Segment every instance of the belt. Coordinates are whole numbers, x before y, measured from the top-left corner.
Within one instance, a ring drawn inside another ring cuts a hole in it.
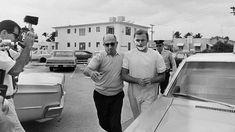
[[[5,99],[10,99],[14,98],[14,95],[10,95],[5,97],[7,98]]]

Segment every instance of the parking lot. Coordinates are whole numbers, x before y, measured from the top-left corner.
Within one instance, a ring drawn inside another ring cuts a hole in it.
[[[34,121],[28,122],[24,122],[23,125],[27,132],[100,132],[104,131],[99,127],[98,120],[95,107],[92,96],[93,92],[93,87],[94,85],[90,78],[87,77],[82,74],[83,68],[84,70],[85,65],[79,64],[74,72],[69,71],[61,69],[54,71],[56,73],[64,73],[66,78],[65,83],[66,96],[65,101],[65,107],[61,117],[53,120],[41,123],[35,122]],[[122,115],[122,124],[124,130],[132,121],[132,115],[129,104],[127,94],[125,95],[124,100]],[[44,63],[38,63],[32,62],[28,65],[27,65],[24,72],[50,72],[48,67],[44,67]],[[126,93],[127,89],[127,85],[125,83],[124,92]]]

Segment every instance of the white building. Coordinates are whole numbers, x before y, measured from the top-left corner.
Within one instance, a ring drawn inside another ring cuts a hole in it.
[[[142,29],[148,31],[149,27],[135,24],[128,22],[125,21],[125,17],[121,16],[117,17],[111,17],[109,18],[109,22],[99,23],[86,24],[78,25],[74,25],[55,27],[53,28],[55,29],[57,34],[55,38],[56,45],[56,49],[71,50],[85,50],[93,52],[97,51],[102,50],[104,49],[103,44],[103,36],[108,33],[115,34],[117,38],[119,44],[117,50],[120,52],[125,52],[133,48],[133,38],[134,32],[138,29]]]

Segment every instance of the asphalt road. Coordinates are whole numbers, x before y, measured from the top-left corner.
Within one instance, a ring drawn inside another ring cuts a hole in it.
[[[66,94],[65,103],[65,107],[63,110],[62,116],[56,119],[49,121],[41,123],[35,122],[36,121],[26,122],[22,123],[24,128],[25,128],[26,132],[104,132],[99,126],[95,107],[92,96],[93,92],[94,85],[90,78],[87,77],[82,74],[82,69],[83,71],[85,65],[79,64],[74,72],[64,70],[60,70],[54,71],[60,73],[64,73],[66,77],[65,86]],[[125,93],[123,108],[122,113],[122,125],[124,129],[133,121],[128,99]],[[26,67],[24,72],[50,72],[49,69],[42,64],[35,63],[31,63]],[[127,89],[126,83],[123,91],[126,93]]]

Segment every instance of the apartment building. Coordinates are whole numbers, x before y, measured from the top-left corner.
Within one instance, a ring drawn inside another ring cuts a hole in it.
[[[119,16],[117,17],[110,17],[108,22],[98,23],[85,24],[77,25],[70,25],[66,26],[52,27],[56,30],[55,45],[56,49],[65,50],[86,50],[92,52],[103,50],[104,50],[103,43],[102,39],[105,34],[115,34],[117,38],[118,44],[119,42],[117,49],[118,52],[125,52],[134,48],[133,37],[135,31],[139,29],[142,29],[147,31],[150,27],[135,24],[130,22],[125,21],[125,17],[123,16]]]

